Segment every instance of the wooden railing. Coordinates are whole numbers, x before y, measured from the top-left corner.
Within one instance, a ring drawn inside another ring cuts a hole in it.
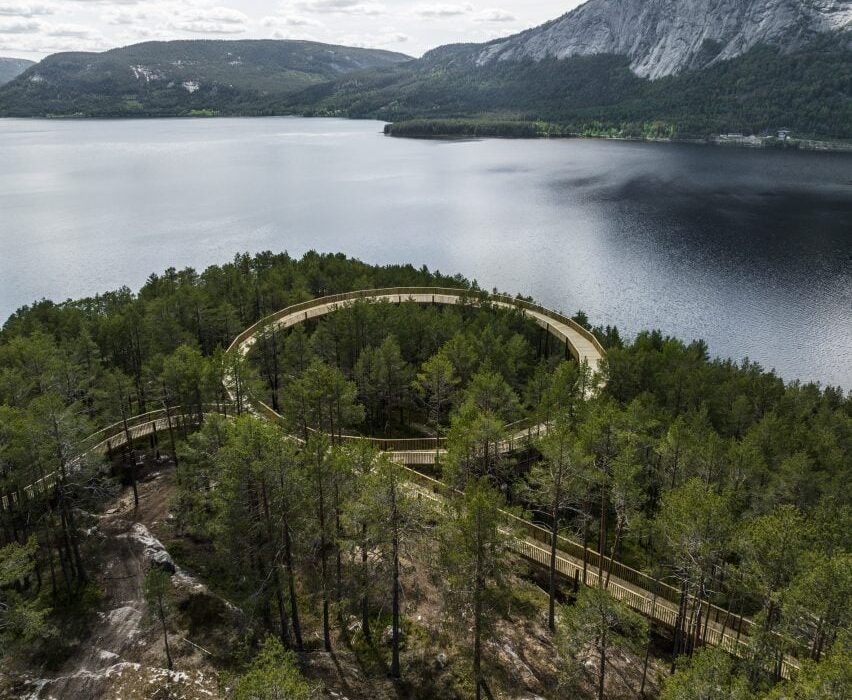
[[[677,626],[680,596],[677,589],[614,560],[607,590],[613,596],[654,621],[672,628]],[[151,412],[128,419],[126,429],[123,421],[101,429],[84,440],[89,453],[103,453],[109,448],[119,448],[125,444],[128,431],[132,440],[150,435],[156,430],[167,430],[170,421],[197,421],[199,415],[183,413],[180,406]],[[556,567],[559,574],[569,581],[578,581],[592,587],[599,586],[610,562],[598,552],[564,536],[558,536]],[[702,635],[702,643],[721,647],[731,653],[742,656],[748,653],[751,621],[714,606],[710,606],[710,614]],[[512,549],[526,560],[545,567],[550,565],[550,531],[507,511],[502,511]],[[444,483],[412,468],[407,463],[402,465],[409,483],[439,503],[445,504],[460,493]],[[56,484],[56,471],[15,493],[4,495],[0,501],[0,508],[5,509],[13,505],[19,505],[22,500],[44,494]],[[788,679],[799,666],[794,657],[786,656],[781,665],[781,675]],[[268,417],[276,421],[282,420],[278,414],[267,407]],[[687,611],[695,607],[697,601],[691,598],[686,607]],[[708,610],[706,601],[700,601],[702,609]],[[405,457],[391,453],[399,461]]]
[[[348,434],[334,434],[334,441],[345,443],[360,443],[367,442],[379,451],[399,454],[408,453],[412,456],[414,463],[425,464],[434,464],[436,456],[445,453],[447,442],[446,437],[396,438],[381,438]],[[546,426],[529,419],[525,419],[506,425],[504,429],[509,436],[499,444],[500,452],[511,452],[529,446],[534,438],[546,431]],[[258,414],[281,425],[285,430],[290,428],[284,417],[264,402],[256,399],[251,399],[249,403],[252,409]],[[306,431],[310,434],[321,432],[309,427]]]
[[[137,415],[110,425],[91,434],[79,442],[76,449],[77,456],[70,461],[67,467],[68,473],[73,473],[82,459],[91,454],[105,454],[112,450],[123,447],[127,442],[127,436],[134,440],[151,435],[156,431],[168,431],[170,422],[173,429],[177,429],[181,423],[196,424],[199,419],[198,413],[185,413],[181,406],[176,406],[166,409],[160,409]],[[4,511],[36,497],[45,495],[56,486],[58,479],[58,471],[52,471],[35,481],[19,489],[9,491],[0,496],[0,511]],[[216,405],[205,405],[203,415],[222,412],[228,416],[228,408]]]
[[[608,558],[590,548],[584,550],[582,545],[559,535],[557,545],[556,570],[564,579],[593,587],[606,585],[606,589],[611,595],[652,620],[672,629],[677,626],[681,600],[679,590],[615,560],[607,583]],[[733,654],[744,658],[749,652],[753,621],[690,596],[682,614],[688,619],[695,608],[702,611],[700,643],[720,647]],[[502,511],[506,524],[511,549],[525,559],[546,568],[550,566],[550,532],[508,511]],[[443,505],[452,497],[462,495],[444,483],[402,464],[409,481],[419,487],[420,493]],[[788,679],[801,667],[795,657],[785,654],[780,669],[782,677]]]
[[[236,337],[229,347],[227,352],[232,352],[270,326],[283,319],[298,313],[304,313],[303,321],[313,317],[309,312],[317,308],[363,300],[392,300],[395,296],[398,303],[409,301],[412,296],[431,296],[435,298],[435,303],[441,303],[440,297],[452,297],[469,301],[475,304],[493,302],[512,306],[523,310],[535,312],[567,326],[573,331],[591,343],[597,351],[600,358],[605,357],[605,350],[592,332],[569,317],[531,302],[506,295],[497,295],[478,290],[459,288],[425,287],[394,287],[378,289],[361,290],[316,298],[292,305],[265,317],[246,329]]]
[[[238,335],[230,345],[227,352],[246,352],[267,329],[287,320],[292,320],[292,325],[336,310],[356,301],[394,301],[395,296],[398,303],[409,301],[445,303],[450,299],[477,304],[492,303],[542,315],[563,325],[591,343],[597,355],[594,359],[600,361],[605,355],[605,351],[593,334],[575,321],[559,313],[529,302],[504,295],[495,295],[480,291],[457,288],[423,287],[396,287],[383,289],[363,290],[317,298],[289,306],[262,319]],[[341,434],[336,439],[346,442],[367,441],[383,452],[417,452],[416,461],[424,464],[429,452],[437,456],[446,446],[446,437],[394,438],[383,438],[346,434]],[[506,426],[507,439],[500,446],[503,452],[515,450],[528,444],[533,430],[537,435],[543,429],[528,418]],[[253,403],[258,413],[283,424],[283,418],[264,402],[254,398]],[[555,333],[579,357],[580,353],[569,337],[548,325],[548,331]]]
[[[679,591],[615,560],[607,589],[616,598],[655,621],[670,627],[676,626],[680,599]],[[101,453],[124,446],[129,432],[131,441],[148,436],[157,431],[168,430],[170,420],[174,429],[182,421],[196,423],[199,417],[197,413],[186,413],[178,406],[135,416],[127,420],[127,430],[123,421],[101,429],[80,443],[87,444],[87,453]],[[592,548],[583,549],[582,545],[564,536],[558,536],[556,566],[559,574],[569,580],[578,580],[589,586],[598,586],[609,565],[608,559]],[[507,532],[511,533],[511,548],[527,560],[546,567],[550,565],[550,531],[508,511],[503,511]],[[702,637],[704,643],[721,646],[728,651],[741,655],[746,653],[749,647],[748,637],[752,622],[711,605],[709,620]],[[421,492],[444,504],[460,493],[446,484],[404,464],[406,479]],[[4,510],[40,495],[44,495],[56,485],[57,473],[52,472],[17,492],[4,495],[0,501],[0,508]],[[782,674],[786,677],[799,666],[791,656],[782,661]],[[273,420],[280,421],[280,416],[269,408]],[[691,600],[686,609],[694,607],[697,601]],[[701,605],[706,612],[708,603],[702,600]]]

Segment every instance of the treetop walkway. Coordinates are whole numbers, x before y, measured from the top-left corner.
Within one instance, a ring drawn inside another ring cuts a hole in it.
[[[690,596],[686,601],[678,588],[608,557],[567,537],[559,535],[557,541],[557,572],[567,580],[606,588],[616,598],[661,625],[674,628],[690,618],[697,625],[701,643],[718,646],[736,655],[746,655],[750,647],[749,633],[754,623],[740,615]],[[523,300],[471,290],[432,288],[395,288],[348,293],[316,299],[291,306],[256,323],[238,336],[227,350],[246,355],[264,332],[272,328],[286,328],[340,309],[360,300],[397,303],[409,302],[429,304],[492,304],[507,308],[518,308],[566,345],[572,356],[596,372],[605,356],[605,351],[592,333],[567,317]],[[410,440],[386,440],[343,435],[344,440],[368,440],[402,466],[412,487],[423,497],[445,504],[454,494],[449,486],[418,471],[414,467],[434,464],[444,452],[439,438],[417,438]],[[107,454],[132,442],[172,428],[176,421],[199,422],[203,415],[185,413],[179,406],[142,414],[101,429],[80,443],[78,461],[91,454]],[[547,567],[550,561],[551,531],[505,510],[504,515],[512,549],[527,561]],[[48,492],[59,481],[56,471],[17,492],[4,494],[0,500],[0,510],[11,509]],[[508,452],[526,444],[547,427],[528,423],[507,425],[510,435],[499,447]],[[252,412],[281,423],[284,419],[266,404],[252,399]],[[781,663],[781,675],[787,679],[798,666],[794,657],[786,656]],[[222,406],[204,408],[207,413],[223,413]]]
[[[558,340],[576,361],[586,364],[593,374],[598,372],[606,352],[593,333],[569,317],[531,302],[505,295],[491,294],[477,290],[430,287],[398,287],[382,289],[363,290],[318,298],[289,306],[262,319],[238,335],[228,348],[227,353],[238,352],[245,357],[263,335],[274,330],[285,329],[348,307],[358,302],[379,303],[406,303],[480,306],[490,304],[498,308],[517,309]],[[437,463],[444,451],[446,440],[441,437],[390,439],[351,435],[335,436],[345,441],[369,441],[379,450],[391,453],[395,459],[408,465],[424,466]],[[544,429],[528,420],[523,420],[506,426],[509,437],[500,447],[503,452],[513,451]],[[283,422],[283,417],[262,401],[253,398],[252,403],[258,413],[270,419]]]

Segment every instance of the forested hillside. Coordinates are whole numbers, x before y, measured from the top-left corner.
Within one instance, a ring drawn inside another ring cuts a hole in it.
[[[715,0],[698,10],[688,3],[593,0],[560,18],[509,37],[485,43],[441,46],[415,60],[402,54],[297,41],[189,41],[144,43],[100,53],[64,53],[50,56],[0,89],[0,116],[83,116],[88,117],[309,115],[380,119],[395,123],[388,133],[400,135],[602,136],[628,138],[705,138],[730,133],[772,136],[783,130],[797,139],[852,139],[852,35],[848,7],[837,0]]]
[[[477,291],[475,282],[409,266],[375,267],[338,255],[264,253],[198,272],[190,269],[153,275],[138,293],[125,289],[63,304],[41,301],[14,314],[0,332],[0,491],[13,505],[0,511],[0,629],[4,658],[0,693],[32,692],[33,674],[44,674],[48,690],[85,687],[90,695],[133,697],[139,688],[180,690],[184,697],[320,698],[326,690],[359,698],[564,697],[763,700],[840,698],[852,685],[852,587],[851,398],[840,389],[785,382],[756,365],[712,359],[701,341],[687,344],[650,330],[629,341],[609,326],[593,329],[608,352],[602,376],[595,377],[520,313],[482,303],[451,307],[362,303],[286,330],[268,328],[247,357],[223,352],[240,330],[292,303],[343,291],[394,286],[450,286]],[[514,556],[505,509],[602,556],[590,560],[601,585],[558,579],[552,567],[533,567]],[[684,594],[675,628],[654,625],[608,593],[614,563],[621,562]],[[441,488],[425,492],[405,469],[361,443],[342,441],[344,431],[379,436],[445,435],[448,451],[431,473]],[[131,416],[169,406],[157,432],[98,458],[81,448],[81,438],[110,423],[129,436]],[[738,622],[749,651],[737,658],[705,643],[712,602]],[[546,427],[529,443],[507,452],[504,446],[518,418]],[[246,409],[259,399],[274,405],[283,418],[273,423]],[[108,627],[133,641],[113,651],[99,630]],[[56,487],[26,494],[24,487],[55,471]],[[148,622],[131,624],[128,609],[144,603]],[[144,556],[126,559],[133,538],[144,543]],[[802,670],[780,678],[790,659]]]
[[[267,112],[271,103],[287,94],[350,72],[389,65],[410,60],[406,55],[385,51],[345,47],[302,41],[197,41],[150,42],[128,46],[101,53],[60,53],[47,57],[0,91],[0,116],[178,116],[194,114],[262,114]]]
[[[827,35],[794,52],[760,45],[738,58],[656,80],[641,79],[631,71],[627,57],[610,55],[500,61],[479,65],[472,60],[473,46],[446,47],[414,62],[310,88],[287,101],[293,108],[311,114],[337,114],[398,122],[400,135],[415,135],[403,122],[410,119],[431,120],[437,124],[433,131],[440,133],[446,119],[461,119],[486,126],[489,121],[526,122],[528,129],[535,129],[535,122],[548,122],[548,129],[538,129],[538,135],[586,135],[672,137],[703,137],[719,133],[773,134],[780,128],[792,129],[796,134],[838,138],[852,138],[852,54],[847,35]],[[507,124],[505,135],[515,135]],[[421,136],[430,132],[420,127]]]
[[[34,65],[34,62],[25,59],[5,58],[0,57],[0,86],[9,82],[26,70],[30,66]]]

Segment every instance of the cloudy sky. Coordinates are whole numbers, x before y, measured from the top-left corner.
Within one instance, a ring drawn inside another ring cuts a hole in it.
[[[197,38],[291,38],[396,50],[416,56],[440,44],[481,41],[513,33],[552,19],[582,3],[577,0],[265,0],[0,0],[0,55],[36,59],[60,51],[77,50],[98,51],[142,41]]]

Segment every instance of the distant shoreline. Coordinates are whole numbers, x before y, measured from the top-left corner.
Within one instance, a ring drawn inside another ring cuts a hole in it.
[[[334,118],[353,121],[376,121],[384,124],[384,134],[390,137],[429,140],[474,140],[490,138],[518,140],[561,139],[586,139],[640,143],[657,143],[684,144],[764,150],[782,150],[852,154],[852,140],[833,140],[790,137],[785,140],[751,135],[714,135],[706,137],[627,136],[572,132],[558,125],[543,122],[456,120],[423,120],[415,119],[399,122],[390,122],[372,117],[351,117],[343,115],[317,115],[279,114],[269,115],[197,113],[178,115],[60,115],[0,116],[0,122],[6,119],[66,121],[136,121],[170,119],[180,120],[293,118],[322,119]]]
[[[556,125],[539,122],[517,122],[509,121],[479,122],[475,120],[412,120],[408,122],[388,123],[385,127],[385,135],[398,138],[412,138],[441,140],[491,138],[522,139],[588,139],[642,143],[669,143],[716,146],[762,150],[793,150],[813,152],[852,153],[852,141],[789,137],[783,140],[776,137],[747,136],[738,134],[716,135],[700,137],[610,135],[602,133],[586,133],[572,132]]]
[[[560,136],[519,136],[497,135],[450,135],[432,134],[426,135],[402,134],[385,134],[391,138],[445,141],[465,141],[489,139],[524,140],[588,140],[656,144],[670,144],[712,146],[736,149],[838,153],[852,154],[852,143],[824,141],[809,139],[798,140],[792,139],[786,143],[760,144],[727,141],[718,137],[702,139],[694,138],[657,138],[598,136],[577,134]]]

